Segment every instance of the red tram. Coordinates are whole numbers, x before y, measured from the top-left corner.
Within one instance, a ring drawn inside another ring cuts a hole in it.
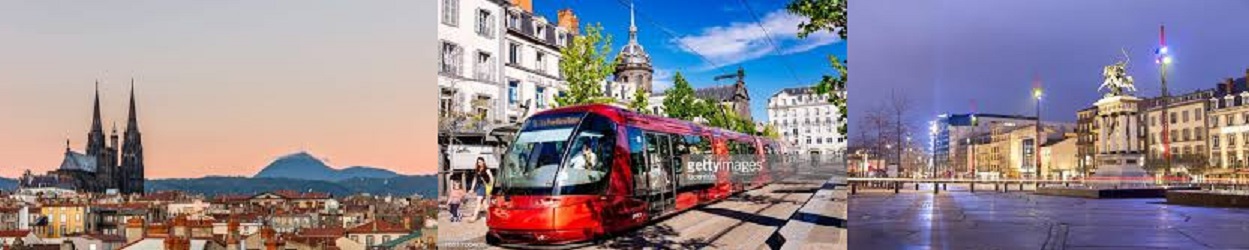
[[[585,241],[637,227],[657,218],[723,199],[737,192],[763,186],[785,171],[778,167],[769,167],[768,158],[782,152],[781,144],[768,139],[700,125],[687,121],[635,113],[618,107],[597,104],[567,107],[540,112],[527,119],[503,157],[488,210],[488,241],[492,243],[519,244],[559,244]],[[720,169],[712,177],[695,180],[687,177],[692,171],[680,162],[693,156],[718,157],[752,155],[762,164],[754,174],[743,175]]]

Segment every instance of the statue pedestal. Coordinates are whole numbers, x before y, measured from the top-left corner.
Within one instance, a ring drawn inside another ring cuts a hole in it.
[[[1142,168],[1141,163],[1142,156],[1139,154],[1125,153],[1119,154],[1103,154],[1098,156],[1098,160],[1099,164],[1094,175],[1090,180],[1089,184],[1099,186],[1121,186],[1144,185],[1153,183],[1151,176]]]

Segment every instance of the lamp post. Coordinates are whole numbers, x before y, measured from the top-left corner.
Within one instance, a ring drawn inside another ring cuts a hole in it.
[[[1032,152],[1035,159],[1035,162],[1033,167],[1034,173],[1033,178],[1040,178],[1041,154],[1040,156],[1041,144],[1041,103],[1043,95],[1043,89],[1038,85],[1033,90],[1032,94],[1036,102],[1035,108],[1036,110],[1036,119],[1034,143],[1034,147]]]
[[[1164,176],[1170,176],[1172,171],[1171,167],[1172,163],[1171,160],[1169,126],[1169,117],[1168,113],[1169,103],[1169,95],[1167,83],[1167,67],[1171,64],[1172,60],[1165,42],[1165,26],[1160,26],[1160,47],[1155,51],[1156,56],[1155,63],[1159,65],[1161,89],[1161,110],[1162,132],[1164,167]]]

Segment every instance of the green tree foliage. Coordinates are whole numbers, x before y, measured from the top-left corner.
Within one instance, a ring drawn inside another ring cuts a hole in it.
[[[559,69],[568,85],[568,91],[556,98],[556,102],[560,106],[610,102],[611,98],[605,96],[601,84],[613,72],[615,65],[615,60],[608,60],[607,56],[611,54],[611,35],[602,35],[602,27],[598,23],[585,26],[585,34],[574,37],[570,45],[561,50],[561,59],[559,63]]]
[[[767,124],[766,126],[765,124],[762,133],[763,136],[773,139],[777,139],[777,140],[781,139],[781,134],[777,129],[776,127],[771,124]]]
[[[789,13],[808,18],[808,20],[799,24],[798,38],[805,38],[811,33],[823,31],[834,32],[842,39],[848,39],[847,19],[848,13],[847,4],[848,0],[795,0],[785,7]],[[839,94],[846,89],[847,76],[846,61],[830,54],[829,59],[837,75],[825,75],[821,81],[815,85],[818,94],[830,94],[829,102],[838,108],[839,114],[838,130],[844,139],[847,132],[847,100],[845,95]]]
[[[843,39],[847,37],[847,4],[848,0],[795,0],[786,6],[786,9],[789,13],[809,18],[808,21],[800,23],[798,37],[803,38],[814,32],[822,31],[836,32]]]
[[[847,69],[846,64],[834,55],[829,55],[829,60],[837,75],[824,75],[821,80],[816,84],[815,89],[817,93],[829,95],[829,102],[835,106],[838,112],[838,132],[844,138],[848,134],[847,123],[847,113],[848,115],[847,104],[848,100],[844,94],[846,88],[847,78]]]
[[[707,110],[703,109],[705,107],[699,107],[700,100],[694,96],[694,91],[692,87],[680,72],[675,72],[673,86],[665,91],[663,103],[665,113],[670,117],[685,120],[691,120],[697,117],[703,117]]]
[[[632,97],[632,99],[629,103],[628,108],[640,113],[647,114],[651,113],[647,108],[649,105],[648,100],[649,94],[641,88],[636,88]]]

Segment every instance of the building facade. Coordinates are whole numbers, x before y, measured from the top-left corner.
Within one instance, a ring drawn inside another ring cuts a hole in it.
[[[1086,175],[1097,168],[1097,163],[1096,159],[1097,155],[1096,146],[1098,141],[1097,137],[1100,125],[1097,121],[1098,113],[1098,108],[1094,106],[1082,109],[1077,112],[1077,123],[1075,128],[1077,153],[1077,167],[1082,172],[1078,172],[1082,175]]]
[[[1247,167],[1246,160],[1249,155],[1249,127],[1249,86],[1246,86],[1246,80],[1249,76],[1249,70],[1246,70],[1246,78],[1237,79],[1228,78],[1223,81],[1215,91],[1214,96],[1207,100],[1208,109],[1207,113],[1208,131],[1209,161],[1212,168],[1219,169],[1238,169]]]
[[[797,147],[799,152],[810,154],[830,154],[844,151],[846,147],[845,137],[838,130],[839,125],[845,123],[840,118],[840,112],[836,106],[828,101],[830,95],[816,93],[813,87],[785,88],[772,95],[768,100],[767,112],[769,124],[776,128],[781,135],[783,140]]]
[[[504,46],[503,52],[505,69],[503,74],[504,78],[503,113],[507,123],[519,123],[531,113],[555,107],[555,97],[568,88],[559,69],[561,50],[571,42],[575,34],[566,27],[562,27],[533,12],[531,5],[512,5],[506,7]],[[559,11],[560,18],[566,20],[576,20],[575,16],[569,8]],[[564,24],[571,24],[576,22],[565,21]]]
[[[932,139],[933,163],[938,172],[947,172],[971,174],[976,171],[977,167],[990,162],[978,161],[978,159],[995,160],[991,155],[992,148],[985,148],[991,151],[978,151],[977,145],[981,145],[992,141],[993,135],[1001,133],[1003,129],[1012,130],[1016,127],[1034,125],[1037,121],[1037,117],[981,113],[979,114],[940,114],[933,123],[933,135]],[[1041,121],[1043,127],[1059,131],[1069,130],[1076,125],[1067,123],[1051,121]]]
[[[1165,116],[1163,116],[1163,101],[1161,97],[1144,100],[1142,104],[1141,118],[1145,126],[1144,148],[1146,148],[1146,161],[1145,166],[1149,169],[1164,169],[1166,164],[1166,155],[1170,155],[1172,172],[1187,172],[1187,167],[1195,165],[1204,165],[1208,163],[1206,159],[1207,153],[1206,137],[1208,133],[1205,115],[1209,101],[1214,95],[1214,89],[1196,91],[1176,96],[1172,96],[1168,102]]]

